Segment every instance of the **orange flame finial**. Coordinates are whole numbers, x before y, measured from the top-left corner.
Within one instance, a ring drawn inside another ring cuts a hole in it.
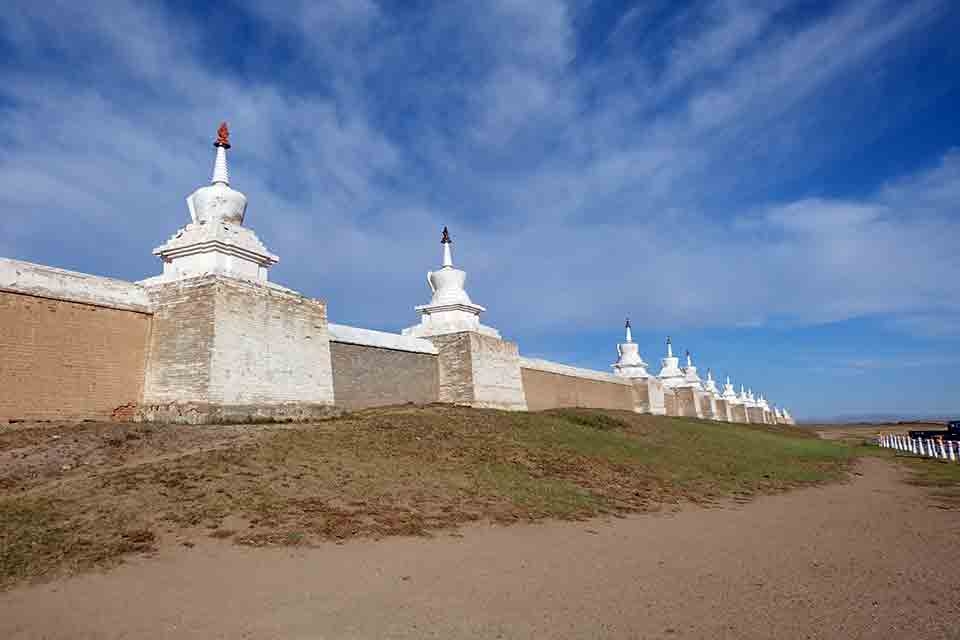
[[[220,125],[217,132],[217,139],[213,146],[219,147],[223,147],[227,149],[231,147],[229,140],[229,131],[227,122],[223,121]]]

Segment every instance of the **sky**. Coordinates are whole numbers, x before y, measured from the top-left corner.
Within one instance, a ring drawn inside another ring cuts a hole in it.
[[[623,2],[610,0],[315,1],[13,2],[0,11],[0,256],[130,280],[156,275],[162,267],[150,252],[190,220],[184,197],[209,180],[217,125],[231,123],[231,184],[249,197],[246,222],[280,259],[270,279],[327,302],[331,321],[392,332],[418,322],[413,306],[430,300],[424,274],[440,264],[440,230],[450,226],[456,264],[467,271],[470,296],[489,310],[483,318],[528,355],[608,371],[628,315],[645,361],[658,371],[666,335],[700,367],[751,387],[802,419],[868,413],[960,415],[960,4],[947,0]]]

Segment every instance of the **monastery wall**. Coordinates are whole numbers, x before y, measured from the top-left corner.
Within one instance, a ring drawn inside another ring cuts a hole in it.
[[[129,418],[141,392],[147,344],[151,328],[148,300],[144,290],[135,284],[7,259],[0,260],[0,420],[65,420]]]
[[[537,359],[520,358],[524,391],[529,411],[565,407],[583,407],[635,411],[642,396],[635,391],[633,382],[625,378],[591,370],[574,367]]]
[[[747,407],[747,421],[751,423],[764,424],[764,412],[762,408],[758,407]]]
[[[716,413],[714,417],[715,420],[727,422],[732,421],[726,400],[722,399],[715,399],[715,405]]]
[[[336,406],[350,410],[371,407],[410,403],[425,404],[439,401],[438,349],[428,340],[334,324],[329,324],[334,394]]]
[[[678,413],[676,415],[695,418],[702,417],[697,395],[694,389],[690,388],[675,388],[677,400]]]
[[[439,401],[480,407],[513,410],[526,410],[527,406],[520,369],[519,351],[515,343],[473,332],[461,332],[428,338],[438,349],[438,365]]]
[[[140,419],[176,422],[241,422],[265,420],[302,420],[329,415],[334,399],[333,382],[325,304],[278,287],[242,281],[218,275],[209,275],[150,286],[149,291],[155,312],[143,400],[140,410]]]

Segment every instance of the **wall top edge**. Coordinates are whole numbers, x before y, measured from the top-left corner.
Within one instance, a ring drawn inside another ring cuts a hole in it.
[[[334,342],[348,343],[372,347],[437,355],[439,352],[436,346],[428,340],[409,336],[337,324],[329,323],[328,328],[330,340]]]
[[[105,277],[92,275],[8,258],[0,258],[0,290],[16,293],[110,308],[148,313],[153,312],[149,297],[145,288],[136,283]]]
[[[520,356],[520,367],[522,368],[599,381],[603,382],[607,382],[629,386],[634,385],[631,380],[613,375],[609,373],[562,364],[541,359],[524,357]]]

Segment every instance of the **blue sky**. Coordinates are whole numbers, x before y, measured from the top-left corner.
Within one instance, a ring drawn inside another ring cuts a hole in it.
[[[199,11],[194,2],[15,2],[0,12],[0,255],[133,280],[159,272],[152,250],[189,219],[183,198],[209,178],[215,127],[224,118],[232,124],[232,183],[250,198],[247,222],[281,259],[272,279],[328,302],[331,320],[391,331],[417,322],[412,307],[428,299],[423,273],[439,264],[439,228],[449,224],[472,298],[490,309],[485,319],[530,355],[607,370],[628,314],[645,360],[656,363],[667,333],[703,367],[749,385],[803,417],[871,412],[960,414],[960,44],[960,4],[946,0],[819,2],[504,0],[460,2],[216,2]]]

